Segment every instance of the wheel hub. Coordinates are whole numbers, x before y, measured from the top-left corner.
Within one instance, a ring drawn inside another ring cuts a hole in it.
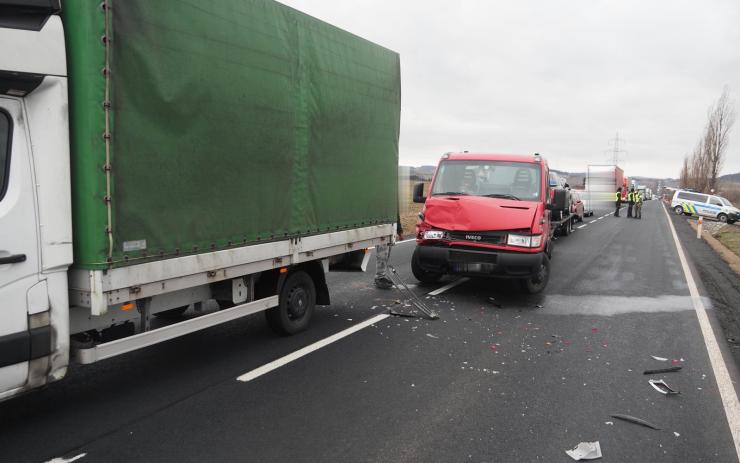
[[[289,316],[293,319],[301,318],[305,313],[308,306],[308,297],[306,291],[302,288],[295,288],[290,294],[288,304],[288,312]]]

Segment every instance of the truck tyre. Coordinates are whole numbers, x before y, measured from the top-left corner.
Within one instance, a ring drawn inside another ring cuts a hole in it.
[[[189,307],[188,305],[184,306],[159,312],[154,314],[155,317],[166,320],[176,320],[182,317]]]
[[[683,209],[681,206],[677,206],[673,208],[676,215],[682,215],[683,213]]]
[[[720,213],[717,217],[718,220],[723,223],[727,223],[728,221],[728,216],[724,213]]]
[[[427,271],[422,268],[419,263],[418,248],[416,248],[412,256],[411,268],[414,276],[419,282],[429,284],[435,283],[442,277],[441,273]]]
[[[316,291],[314,283],[310,276],[302,271],[296,271],[287,277],[279,292],[279,305],[265,312],[269,326],[277,333],[283,335],[291,335],[306,329],[314,312],[316,300]]]
[[[541,292],[546,287],[549,280],[550,270],[550,258],[543,254],[542,262],[538,272],[534,275],[522,281],[523,289],[530,294],[536,294]]]

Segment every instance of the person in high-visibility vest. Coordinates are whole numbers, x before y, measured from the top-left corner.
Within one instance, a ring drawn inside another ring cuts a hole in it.
[[[640,219],[641,219],[641,211],[643,204],[643,198],[641,192],[640,193],[639,191],[634,193],[635,201],[635,218]]]
[[[634,186],[629,192],[627,197],[628,203],[627,217],[629,218],[633,217],[633,207],[635,203],[634,196]]]
[[[616,202],[616,209],[614,215],[615,217],[619,217],[619,212],[621,207],[622,197],[622,189],[623,188],[619,187],[616,192],[615,198]]]

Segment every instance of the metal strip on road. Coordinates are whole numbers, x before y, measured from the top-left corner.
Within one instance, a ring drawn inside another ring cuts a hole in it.
[[[429,292],[428,295],[433,296],[439,295],[440,294],[448,290],[465,282],[469,281],[469,277],[462,277],[436,290]]]
[[[674,226],[665,206],[663,208],[676,246],[681,264],[689,289],[692,301],[698,320],[718,388],[735,446],[737,456],[740,460],[740,404],[726,365],[723,358],[699,292]]]
[[[307,346],[294,352],[248,372],[236,378],[238,381],[247,382],[257,378],[326,346],[389,317],[389,314],[381,314],[374,317]]]

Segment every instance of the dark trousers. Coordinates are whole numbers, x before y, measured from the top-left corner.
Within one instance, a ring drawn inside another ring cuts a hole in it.
[[[621,201],[616,201],[616,208],[614,216],[617,217],[619,217],[619,213],[621,206]]]
[[[629,202],[628,205],[627,213],[627,217],[633,217],[632,210],[633,212],[633,207],[634,203],[633,202]]]

